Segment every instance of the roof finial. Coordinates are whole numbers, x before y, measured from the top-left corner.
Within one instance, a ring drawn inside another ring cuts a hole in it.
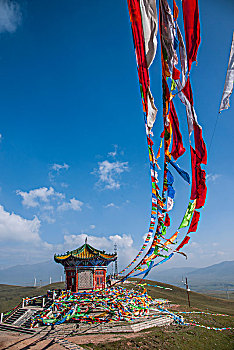
[[[85,244],[87,244],[87,235],[85,239]]]

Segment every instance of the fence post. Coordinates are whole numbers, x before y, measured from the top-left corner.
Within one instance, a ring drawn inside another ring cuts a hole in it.
[[[3,313],[1,313],[0,316],[0,323],[4,322],[3,321]]]
[[[23,297],[22,302],[22,308],[24,308],[24,304],[25,300]]]

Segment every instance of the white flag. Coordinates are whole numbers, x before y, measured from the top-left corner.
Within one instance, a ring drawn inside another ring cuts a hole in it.
[[[233,34],[231,49],[229,60],[226,77],[223,93],[219,111],[219,113],[225,109],[228,109],[230,106],[229,102],[229,98],[233,90],[234,74],[234,31]]]
[[[157,15],[156,4],[155,0],[140,0],[141,15],[142,19],[142,23],[144,35],[146,56],[147,66],[149,68],[154,59],[156,53],[157,47],[157,37],[156,37],[158,29],[158,22]]]
[[[150,130],[153,126],[156,119],[157,111],[157,109],[154,104],[154,99],[150,90],[151,89],[148,89],[147,96],[148,108],[147,121],[147,125]]]

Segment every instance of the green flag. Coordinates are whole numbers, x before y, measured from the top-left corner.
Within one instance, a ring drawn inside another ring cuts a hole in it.
[[[187,209],[180,226],[179,229],[185,227],[187,227],[189,224],[193,214],[195,208],[196,202],[195,200],[194,202],[190,202]]]

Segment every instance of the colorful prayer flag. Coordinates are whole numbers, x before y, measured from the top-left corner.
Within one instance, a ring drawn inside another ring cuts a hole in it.
[[[187,209],[180,226],[179,229],[185,227],[187,227],[189,224],[193,214],[195,208],[196,202],[195,200],[194,202],[190,202]]]

